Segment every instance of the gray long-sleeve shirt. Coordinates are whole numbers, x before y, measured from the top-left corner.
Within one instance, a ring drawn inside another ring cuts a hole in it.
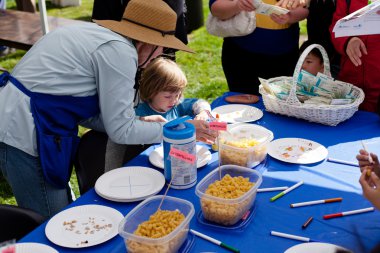
[[[162,140],[162,123],[153,123],[137,120],[133,106],[135,72],[137,71],[137,52],[131,40],[98,25],[93,23],[84,23],[83,25],[69,26],[63,27],[47,34],[36,43],[19,62],[12,73],[29,91],[57,95],[86,96],[98,94],[99,100],[100,115],[86,122],[88,127],[98,129],[104,129],[114,142],[122,144],[138,144],[157,143]],[[36,141],[36,134],[34,122],[30,110],[29,98],[9,82],[5,87],[0,88],[0,141],[19,149],[34,156],[38,156]]]

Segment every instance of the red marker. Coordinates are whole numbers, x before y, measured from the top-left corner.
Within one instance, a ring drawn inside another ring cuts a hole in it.
[[[323,219],[328,219],[340,217],[351,215],[367,212],[374,211],[374,207],[371,207],[367,208],[361,209],[349,211],[338,213],[325,215],[324,214]]]

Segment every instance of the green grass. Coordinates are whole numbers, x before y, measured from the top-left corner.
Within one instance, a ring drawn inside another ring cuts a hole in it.
[[[181,52],[177,52],[177,61],[186,74],[189,84],[185,93],[185,97],[194,97],[206,99],[210,102],[227,91],[227,86],[221,65],[221,51],[222,39],[209,35],[204,27],[192,32],[189,36],[189,47],[197,52],[192,54]],[[48,15],[53,16],[89,21],[92,13],[93,0],[82,0],[81,6],[75,7],[68,7],[62,8],[52,5],[51,2],[46,2]],[[17,63],[26,52],[18,49],[16,52],[0,59],[0,66],[11,71]],[[17,204],[9,186],[4,179],[0,175],[0,203]],[[75,194],[79,196],[78,186],[75,173],[73,173],[70,180]],[[208,0],[203,0],[203,7],[204,19],[208,14]],[[7,0],[7,9],[15,9],[16,5],[14,0]],[[301,23],[301,34],[306,34],[306,24],[303,20]],[[86,130],[81,128],[80,133]]]

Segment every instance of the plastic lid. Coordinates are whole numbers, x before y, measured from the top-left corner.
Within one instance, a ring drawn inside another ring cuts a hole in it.
[[[185,122],[187,120],[191,118],[187,116],[188,117],[182,117],[171,121],[165,124],[163,128],[163,136],[166,138],[179,140],[177,139],[185,139],[192,138],[195,134],[195,128],[191,123]]]

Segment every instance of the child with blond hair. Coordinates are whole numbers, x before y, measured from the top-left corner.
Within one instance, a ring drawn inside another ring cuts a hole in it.
[[[166,122],[187,115],[192,117],[197,120],[205,120],[209,119],[211,108],[209,103],[203,99],[187,98],[183,98],[183,93],[187,85],[187,80],[185,75],[178,65],[174,61],[163,58],[157,58],[150,63],[143,72],[140,81],[139,92],[141,103],[139,103],[135,111],[142,121],[153,122]],[[105,158],[105,172],[122,166],[124,162],[131,158],[128,149],[128,145],[115,144],[112,140],[108,139]],[[197,141],[205,141],[201,134],[197,133],[199,137]],[[140,150],[146,149],[147,145],[140,145]],[[200,121],[191,121],[192,124],[198,124]],[[134,149],[136,149],[134,144]]]

